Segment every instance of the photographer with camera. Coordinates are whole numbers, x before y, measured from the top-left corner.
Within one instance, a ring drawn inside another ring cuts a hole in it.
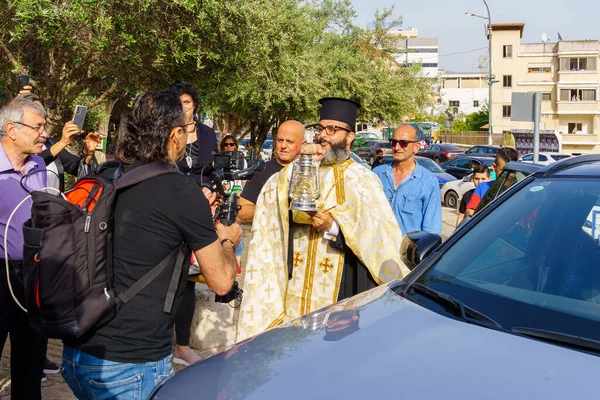
[[[115,293],[121,293],[151,270],[183,243],[192,249],[209,288],[218,295],[226,295],[233,287],[236,270],[235,247],[242,236],[239,225],[214,225],[209,205],[197,181],[179,173],[167,173],[146,180],[117,193],[114,215],[113,282]],[[165,295],[168,291],[175,268],[183,268],[175,299],[175,309],[180,301],[185,284],[191,254],[187,252],[182,261],[169,266],[121,308],[110,322],[78,339],[65,341],[62,368],[63,376],[78,399],[115,398],[147,398],[158,383],[173,374],[171,348],[174,320],[174,315],[164,311]],[[183,108],[177,92],[163,89],[150,91],[138,96],[127,119],[126,128],[120,135],[116,153],[116,158],[128,166],[126,172],[149,163],[175,164],[184,154],[188,136]]]

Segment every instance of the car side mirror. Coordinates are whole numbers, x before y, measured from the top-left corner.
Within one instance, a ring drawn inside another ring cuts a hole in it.
[[[401,246],[401,259],[410,270],[412,270],[424,259],[439,246],[442,242],[441,236],[430,232],[420,231],[416,232],[410,232],[404,236]]]
[[[464,181],[462,182],[469,182],[472,180],[468,178],[470,177],[468,176],[464,176],[462,180]]]

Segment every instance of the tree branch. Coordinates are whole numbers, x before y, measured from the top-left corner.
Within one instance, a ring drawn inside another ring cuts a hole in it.
[[[11,63],[14,67],[14,68],[18,69],[18,72],[24,75],[28,74],[27,73],[27,72],[23,67],[19,67],[19,63],[18,61],[10,50],[6,45],[4,42],[4,40],[0,40],[0,46]]]
[[[91,109],[106,101],[110,95],[114,93],[117,89],[118,81],[118,79],[115,79],[109,88],[93,101],[87,104],[88,109]]]

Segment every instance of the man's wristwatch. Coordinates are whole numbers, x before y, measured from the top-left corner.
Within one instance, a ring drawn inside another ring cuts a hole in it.
[[[230,239],[228,238],[224,238],[226,239],[221,240],[221,244],[224,245],[226,243],[230,243],[234,249],[236,247],[235,243]]]

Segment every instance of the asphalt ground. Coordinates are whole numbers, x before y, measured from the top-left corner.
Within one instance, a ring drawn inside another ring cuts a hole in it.
[[[42,395],[44,400],[67,400],[76,399],[60,374],[47,375],[47,381],[42,383]],[[10,344],[7,339],[0,362],[0,399],[10,399]],[[442,236],[444,240],[453,232],[458,211],[443,207],[443,213]],[[60,366],[62,355],[62,341],[51,339],[48,344],[47,357],[53,362]],[[217,350],[215,351],[200,353],[201,358],[208,357]],[[176,370],[180,369],[180,366],[174,365]],[[250,242],[248,237],[246,243]]]

